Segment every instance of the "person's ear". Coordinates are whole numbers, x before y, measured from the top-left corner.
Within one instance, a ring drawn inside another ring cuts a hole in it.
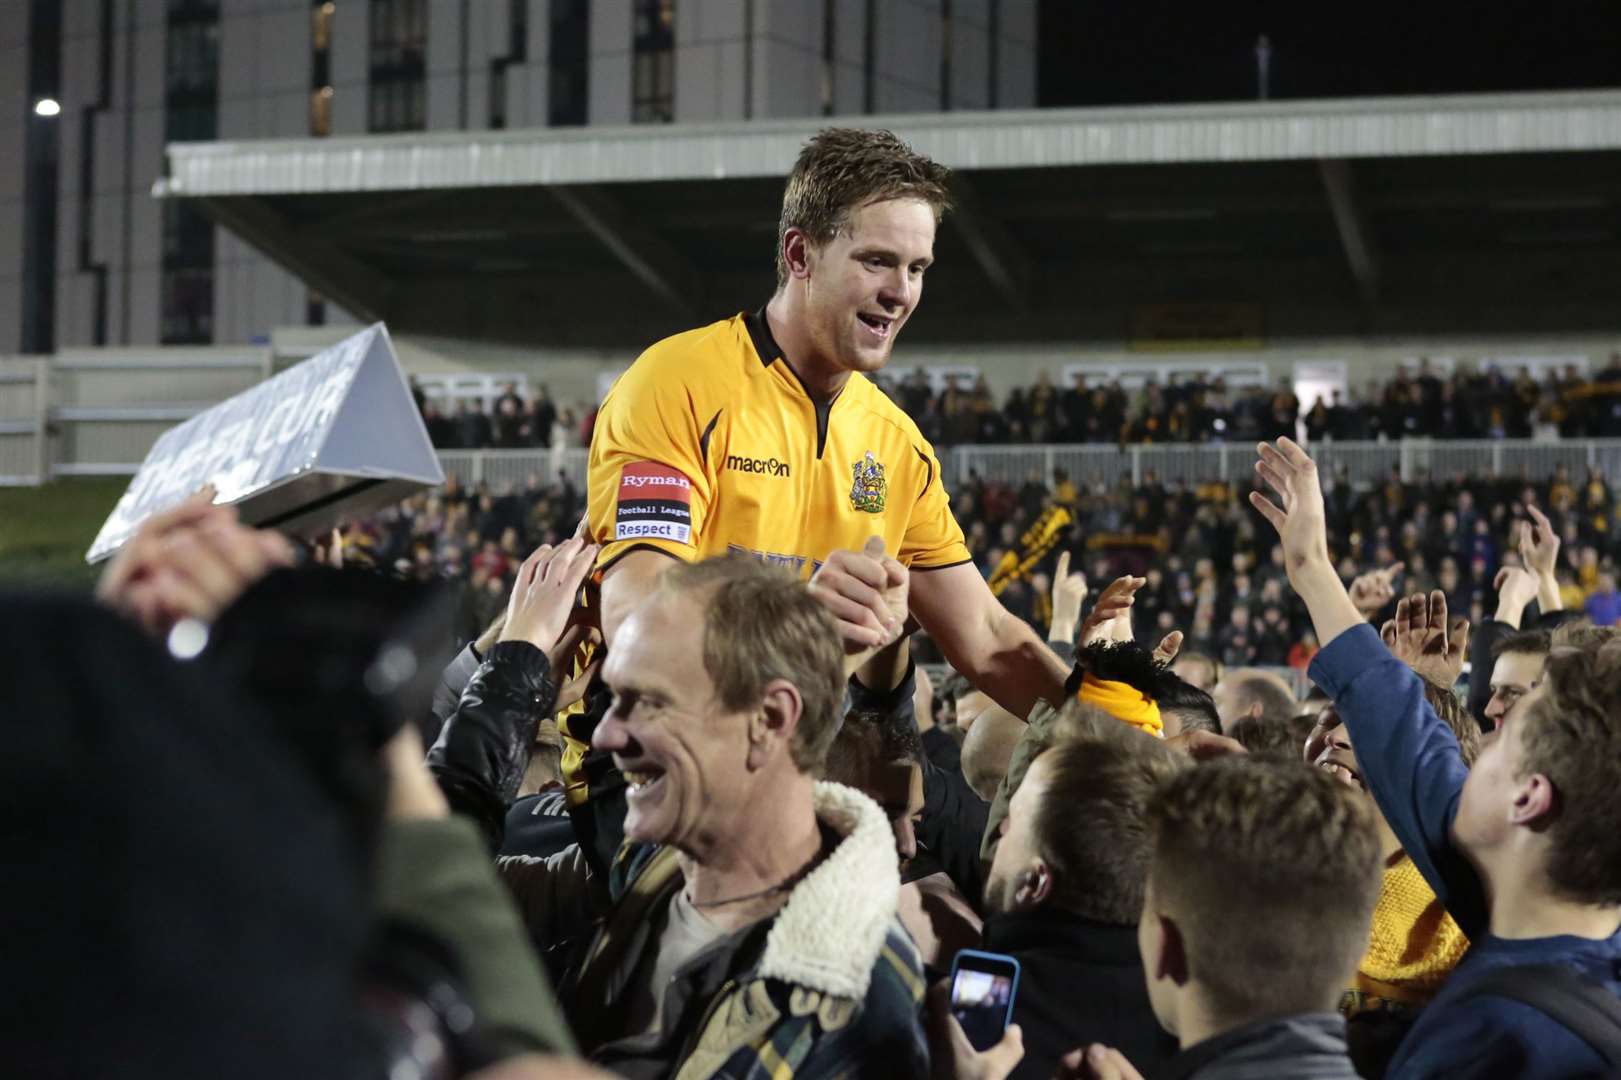
[[[790,227],[785,232],[782,243],[782,253],[790,277],[803,279],[809,276],[814,257],[814,253],[810,239],[806,233],[797,227]]]
[[[1145,957],[1152,979],[1169,979],[1179,987],[1186,985],[1189,979],[1188,966],[1184,940],[1180,928],[1174,920],[1164,914],[1152,913],[1148,917],[1153,920],[1153,957]]]
[[[802,709],[802,700],[797,689],[788,680],[776,679],[767,685],[760,704],[751,715],[749,721],[749,746],[747,765],[752,770],[763,768],[768,764],[779,748],[786,746],[796,732]]]
[[[1013,900],[1016,907],[1020,909],[1034,908],[1044,902],[1052,892],[1052,876],[1048,867],[1041,860],[1035,859],[1019,873]]]
[[[1557,803],[1557,794],[1552,784],[1544,774],[1534,773],[1522,780],[1510,809],[1509,821],[1513,824],[1540,828],[1547,823],[1545,819],[1555,810]]]

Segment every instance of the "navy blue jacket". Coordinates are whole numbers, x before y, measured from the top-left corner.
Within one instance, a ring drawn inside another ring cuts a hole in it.
[[[1473,945],[1435,1000],[1422,1012],[1388,1068],[1389,1080],[1515,1076],[1527,1080],[1603,1075],[1603,1061],[1593,1049],[1558,1022],[1530,1006],[1496,996],[1480,995],[1455,1008],[1451,1004],[1473,980],[1492,968],[1556,962],[1577,969],[1621,994],[1621,933],[1598,941],[1567,936],[1514,940],[1498,939],[1488,933],[1489,917],[1481,878],[1449,839],[1467,773],[1455,737],[1425,701],[1420,677],[1390,654],[1370,625],[1362,625],[1342,634],[1321,651],[1311,665],[1310,676],[1331,697],[1350,730],[1366,784],[1404,848]]]

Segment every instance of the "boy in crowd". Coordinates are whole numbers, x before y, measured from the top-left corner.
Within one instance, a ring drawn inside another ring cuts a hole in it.
[[[1363,780],[1406,851],[1473,946],[1398,1050],[1387,1075],[1394,1077],[1564,1077],[1608,1074],[1601,1052],[1572,1029],[1572,999],[1610,1009],[1621,984],[1621,764],[1621,641],[1603,635],[1550,653],[1541,681],[1505,712],[1472,769],[1466,766],[1456,737],[1426,702],[1421,677],[1390,654],[1349,598],[1329,559],[1317,465],[1296,443],[1260,446],[1259,476],[1281,497],[1281,506],[1254,492],[1250,502],[1279,530],[1291,584],[1305,602],[1324,648],[1312,665],[1312,679],[1329,693],[1354,739]],[[1443,594],[1413,597],[1397,607],[1407,633],[1444,646],[1450,626]],[[1566,1004],[1533,1006],[1520,998],[1535,992],[1554,993]]]
[[[1178,1038],[1182,1051],[1153,1074],[1166,1078],[1301,1077],[1352,1080],[1356,1075],[1347,1053],[1344,1021],[1335,1010],[1343,987],[1365,946],[1377,891],[1379,852],[1373,808],[1325,773],[1298,765],[1232,756],[1184,770],[1162,785],[1148,805],[1153,854],[1138,935],[1150,997],[1160,1022]],[[1141,1080],[1136,1068],[1118,1049],[1096,1044],[1068,1055],[1065,1075],[1125,1080]]]

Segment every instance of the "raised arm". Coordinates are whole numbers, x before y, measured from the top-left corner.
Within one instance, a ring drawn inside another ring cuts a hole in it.
[[[1038,702],[1061,703],[1068,667],[1027,623],[1010,614],[999,602],[972,564],[912,572],[910,610],[938,645],[949,662],[973,684],[1014,715],[1025,719]]]
[[[539,719],[557,705],[556,663],[573,651],[577,638],[565,633],[581,584],[590,569],[597,550],[576,537],[555,548],[543,545],[520,566],[501,635],[463,692],[455,713],[449,718],[428,756],[429,765],[454,809],[475,821],[494,850],[499,847],[506,808],[515,797],[527,764]]]
[[[1479,877],[1451,843],[1450,832],[1467,772],[1455,737],[1425,701],[1421,678],[1389,652],[1341,583],[1328,556],[1322,497],[1314,461],[1293,441],[1281,438],[1276,446],[1261,444],[1257,472],[1282,502],[1278,505],[1259,493],[1251,493],[1251,503],[1276,528],[1283,544],[1290,583],[1306,604],[1323,648],[1311,666],[1311,677],[1331,697],[1354,738],[1365,781],[1403,847],[1467,934],[1484,927],[1485,910]],[[1411,602],[1401,617],[1429,619],[1428,604],[1421,615]]]

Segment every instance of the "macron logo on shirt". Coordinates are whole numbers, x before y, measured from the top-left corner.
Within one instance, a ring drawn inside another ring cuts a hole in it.
[[[766,459],[735,455],[727,455],[725,466],[727,470],[748,473],[761,474],[776,477],[791,477],[791,470],[789,464],[774,457]]]

